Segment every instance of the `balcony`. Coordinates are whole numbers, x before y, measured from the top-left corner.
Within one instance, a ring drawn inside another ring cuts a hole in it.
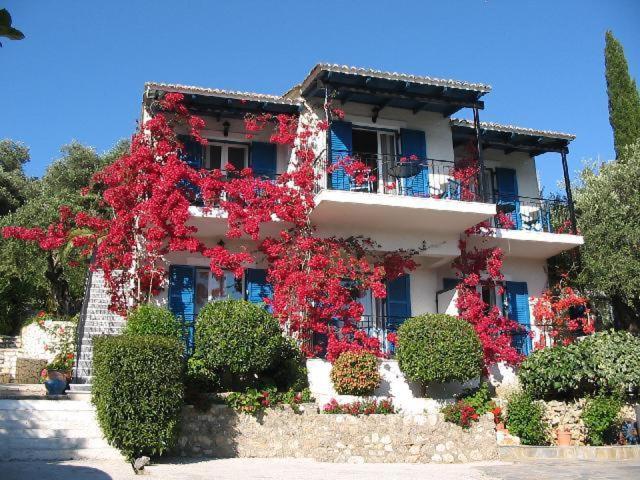
[[[520,196],[509,198],[494,198],[499,215],[492,219],[493,230],[488,237],[476,235],[474,240],[470,242],[472,246],[496,246],[501,248],[506,255],[525,258],[545,259],[579,246],[583,244],[583,236],[573,234],[573,227],[571,222],[568,202],[556,198],[550,199],[524,197]]]
[[[350,163],[328,165],[324,157],[317,166],[318,178],[316,190],[316,208],[313,213],[314,221],[321,225],[345,225],[358,228],[409,231],[433,231],[445,233],[459,233],[470,227],[488,219],[496,213],[496,206],[480,201],[476,191],[465,190],[453,175],[454,163],[450,161],[414,157],[406,158],[399,155],[356,153],[349,157]]]

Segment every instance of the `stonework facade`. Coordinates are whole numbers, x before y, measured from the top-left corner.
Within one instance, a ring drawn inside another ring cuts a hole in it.
[[[377,415],[361,416],[321,414],[314,405],[308,405],[302,413],[295,413],[287,406],[268,410],[259,416],[240,414],[223,405],[214,405],[206,412],[201,412],[188,405],[183,411],[181,431],[175,453],[185,456],[284,458],[288,457],[307,458],[328,462],[371,463],[424,463],[428,462],[453,463],[496,459],[498,454],[494,425],[491,415],[484,415],[469,431],[445,421],[441,414],[407,415]]]

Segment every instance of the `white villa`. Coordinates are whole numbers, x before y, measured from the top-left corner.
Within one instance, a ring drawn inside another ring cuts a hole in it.
[[[273,177],[287,170],[292,153],[288,148],[268,143],[267,131],[247,140],[242,119],[248,113],[297,113],[324,118],[323,106],[327,95],[345,113],[344,120],[332,121],[326,136],[315,139],[318,152],[324,151],[324,167],[347,154],[358,157],[372,168],[377,180],[357,185],[341,172],[321,172],[312,219],[322,235],[363,235],[372,238],[386,250],[423,248],[416,259],[420,268],[388,286],[388,298],[382,302],[363,297],[365,313],[361,326],[373,334],[395,329],[406,317],[429,312],[455,313],[455,276],[450,263],[460,254],[459,241],[466,229],[492,218],[499,210],[510,216],[515,226],[510,229],[497,228],[489,238],[471,238],[471,243],[485,241],[487,245],[498,245],[504,250],[505,295],[489,290],[482,292],[487,302],[501,306],[510,317],[540,335],[530,316],[530,297],[540,295],[547,285],[546,259],[582,244],[584,239],[576,233],[566,156],[574,135],[479,121],[484,97],[491,89],[489,85],[318,63],[301,83],[280,96],[147,82],[143,97],[143,120],[148,118],[150,105],[168,91],[185,93],[185,105],[207,121],[202,135],[210,141],[206,147],[191,145],[188,162],[209,170],[230,163],[237,167],[251,166],[257,174]],[[159,299],[191,326],[201,306],[217,298],[242,298],[258,302],[270,292],[264,265],[253,265],[240,282],[230,273],[222,278],[213,277],[205,258],[186,253],[171,253],[167,259],[171,265],[168,285]],[[478,148],[481,171],[477,200],[463,201],[452,171],[470,143]],[[535,157],[548,152],[557,153],[563,167],[568,201],[541,198],[537,171],[546,166]],[[232,249],[244,241],[225,239],[226,219],[193,205],[193,221],[202,237],[212,245],[222,241]],[[419,159],[414,169],[401,169],[398,159],[413,155]],[[531,351],[532,339],[525,335],[513,339],[524,353]],[[468,109],[473,121],[456,118]]]

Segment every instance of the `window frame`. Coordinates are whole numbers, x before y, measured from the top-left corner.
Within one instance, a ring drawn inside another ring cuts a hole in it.
[[[221,147],[220,169],[224,172],[224,166],[228,164],[228,152],[229,148],[242,148],[244,151],[244,163],[243,168],[247,168],[249,165],[249,161],[250,143],[228,141],[224,141],[215,139],[208,139],[203,160],[203,168],[210,171],[214,169],[211,166],[211,146],[217,146]]]

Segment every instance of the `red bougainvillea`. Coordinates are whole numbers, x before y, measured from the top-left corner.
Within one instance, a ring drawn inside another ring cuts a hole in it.
[[[386,296],[385,282],[415,268],[411,252],[377,253],[375,243],[363,238],[324,238],[318,235],[310,219],[314,204],[317,153],[311,140],[328,129],[329,118],[312,124],[290,115],[250,115],[245,118],[245,129],[249,137],[271,127],[270,141],[289,148],[293,154],[290,169],[275,180],[256,177],[249,167],[238,171],[230,164],[211,171],[193,168],[185,160],[185,147],[176,132],[186,130],[198,143],[206,144],[200,133],[205,126],[204,120],[191,114],[182,102],[183,94],[168,93],[150,108],[156,114],[145,122],[133,137],[130,152],[94,176],[91,188],[100,193],[104,204],[112,213],[109,217],[94,217],[80,211],[74,216],[68,208],[61,209],[59,221],[45,230],[8,227],[3,230],[4,236],[36,242],[44,249],[59,249],[70,241],[72,227],[81,227],[89,233],[73,238],[73,245],[94,256],[93,268],[102,270],[111,295],[111,309],[122,314],[135,305],[148,300],[166,286],[167,265],[164,257],[171,252],[189,252],[207,257],[212,272],[217,275],[229,270],[240,278],[245,267],[257,261],[256,254],[263,254],[268,266],[268,279],[274,287],[273,299],[267,299],[286,331],[301,341],[308,354],[314,354],[313,333],[327,334],[329,355],[332,359],[344,350],[363,350],[379,352],[379,341],[356,330],[356,325],[363,312],[357,299],[369,289],[377,299]],[[227,238],[249,238],[257,242],[257,251],[231,251],[222,244],[209,245],[199,237],[197,228],[190,223],[195,202],[201,203],[204,214],[215,211],[228,219]],[[273,222],[281,227],[279,235],[264,238],[260,227]],[[341,118],[341,111],[333,108],[332,115]]]
[[[587,298],[581,295],[571,287],[566,285],[567,275],[563,274],[558,284],[544,291],[540,297],[532,299],[534,305],[533,310],[533,316],[537,325],[547,335],[541,335],[535,344],[535,348],[543,348],[556,345],[566,345],[573,342],[578,336],[593,333],[595,329],[594,323],[591,317]]]

